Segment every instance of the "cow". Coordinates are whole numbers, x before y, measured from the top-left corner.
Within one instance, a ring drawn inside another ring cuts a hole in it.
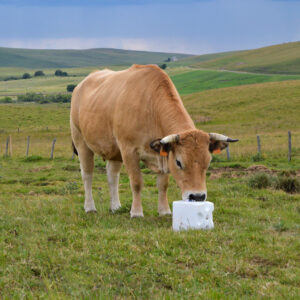
[[[84,208],[86,212],[96,211],[92,193],[92,178],[94,166],[94,153],[100,156],[107,161],[106,168],[110,194],[110,209],[113,213],[121,207],[118,189],[120,168],[124,164],[130,179],[130,183],[133,199],[130,213],[131,217],[143,217],[143,211],[141,199],[141,191],[143,183],[139,162],[143,161],[146,166],[157,173],[158,201],[158,215],[167,215],[171,213],[167,198],[167,192],[169,173],[173,176],[182,193],[182,200],[205,201],[207,197],[206,180],[206,173],[211,160],[211,153],[215,151],[219,152],[228,146],[228,143],[239,141],[221,134],[205,132],[197,129],[186,110],[174,85],[166,73],[154,65],[134,65],[125,70],[115,71],[107,69],[94,72],[81,81],[73,91],[71,103],[70,120],[71,133],[74,151],[78,152],[82,178],[84,184],[85,196]]]

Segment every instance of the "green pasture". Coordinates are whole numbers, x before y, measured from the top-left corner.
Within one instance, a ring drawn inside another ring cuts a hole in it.
[[[295,80],[300,80],[300,75],[265,75],[257,74],[237,73],[225,71],[207,70],[197,70],[186,67],[174,67],[166,69],[167,74],[170,76],[180,94],[184,95],[206,90],[211,89],[259,83]],[[54,76],[55,69],[44,69],[45,76],[35,77],[28,79],[12,80],[6,81],[0,80],[0,96],[10,96],[15,97],[18,95],[32,92],[48,94],[59,93],[66,93],[66,86],[69,84],[77,84],[86,76],[91,72],[97,70],[97,67],[92,68],[89,67],[85,68],[65,68],[61,70],[68,72],[69,76],[63,77]],[[35,70],[30,69],[8,68],[0,68],[0,73],[3,77],[14,76],[20,77],[26,72],[33,75]],[[115,66],[111,69],[118,70],[125,69],[120,66]]]
[[[223,71],[206,70],[202,69],[203,70],[194,70],[171,76],[171,78],[175,85],[181,95],[184,95],[206,90],[213,89],[235,86],[252,84],[268,82],[274,82],[292,80],[300,80],[300,75],[268,75],[245,73],[237,73],[233,72]]]
[[[263,154],[267,157],[287,157],[287,132],[292,131],[293,158],[297,158],[300,154],[300,137],[298,116],[300,109],[300,81],[288,81],[248,85],[208,90],[182,96],[184,104],[198,128],[210,132],[219,132],[240,139],[240,142],[230,147],[231,156],[236,159],[243,158],[249,159],[257,153],[256,135],[260,135]],[[69,110],[70,104],[25,104],[0,104],[0,155],[5,153],[5,142],[8,135],[12,137],[12,151],[14,156],[22,156],[26,153],[27,135],[31,138],[30,154],[49,157],[52,140],[57,139],[55,153],[59,156],[68,157],[71,150],[70,146],[71,142],[69,127]],[[225,158],[225,152],[221,157]]]
[[[222,69],[257,73],[274,74],[300,74],[300,42],[292,42],[283,44],[277,45],[246,51],[228,52],[218,56],[212,56],[211,59],[203,59],[202,56],[187,58],[188,64],[183,64],[197,68]]]
[[[179,298],[210,299],[238,298],[295,299],[299,297],[300,269],[299,261],[300,195],[269,189],[256,190],[248,186],[247,163],[212,163],[208,175],[208,199],[215,204],[214,219],[215,229],[208,231],[171,232],[171,217],[159,217],[157,213],[157,192],[154,174],[143,168],[144,189],[142,194],[145,218],[139,219],[130,219],[131,194],[127,174],[122,170],[120,182],[120,193],[122,208],[115,214],[109,213],[109,197],[104,164],[100,159],[96,160],[93,192],[97,209],[96,214],[86,214],[83,209],[84,194],[80,176],[78,159],[57,158],[51,161],[45,158],[32,157],[32,159],[16,158],[0,158],[0,298],[48,298],[52,299],[83,298],[175,299]],[[180,199],[180,191],[171,179],[168,195],[171,206],[173,200]],[[297,169],[298,164],[282,162],[283,170]],[[226,165],[231,171],[219,173],[220,177],[215,177],[214,173]]]
[[[144,218],[130,219],[129,213],[132,200],[129,179],[123,167],[120,178],[120,195],[122,207],[116,214],[109,213],[109,196],[105,170],[105,162],[96,157],[93,191],[97,210],[96,214],[86,214],[83,209],[84,195],[80,174],[78,157],[72,158],[69,118],[70,104],[44,104],[24,103],[0,104],[0,299],[36,299],[34,298],[65,299],[76,298],[127,299],[298,299],[300,295],[300,239],[300,193],[291,194],[273,187],[258,189],[249,186],[250,178],[263,171],[271,176],[285,176],[291,179],[300,178],[300,127],[299,122],[300,100],[300,80],[289,80],[292,76],[264,76],[200,70],[193,71],[186,66],[167,69],[182,96],[184,104],[198,128],[210,132],[220,132],[241,140],[230,146],[231,161],[227,161],[225,153],[214,157],[207,174],[208,199],[215,204],[214,218],[215,228],[209,231],[192,231],[176,233],[171,230],[172,220],[170,216],[158,217],[156,175],[141,165],[144,181],[143,200]],[[0,82],[0,95],[16,95],[27,91],[47,93],[65,92],[66,84],[77,82],[90,72],[89,68],[69,69],[59,68],[73,75],[69,77],[53,77],[55,69],[45,70],[45,78]],[[180,191],[171,176],[168,194],[169,204],[181,198]],[[292,161],[287,161],[287,133],[290,129],[292,133]],[[257,156],[256,134],[261,136],[262,157]],[[10,157],[4,157],[7,136],[11,137]],[[26,69],[1,69],[6,74],[24,73]],[[56,141],[53,161],[49,159],[52,142],[55,137]],[[30,139],[29,158],[25,156],[28,135]]]

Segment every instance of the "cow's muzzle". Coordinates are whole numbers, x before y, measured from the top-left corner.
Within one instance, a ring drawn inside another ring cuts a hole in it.
[[[198,202],[205,201],[206,199],[206,193],[192,193],[194,194],[190,194],[188,198],[189,201],[194,201]]]

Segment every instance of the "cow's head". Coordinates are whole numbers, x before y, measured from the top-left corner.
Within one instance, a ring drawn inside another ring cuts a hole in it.
[[[207,196],[206,181],[206,172],[209,166],[211,159],[211,153],[218,153],[227,147],[229,142],[235,142],[237,141],[220,134],[212,133],[206,133],[200,130],[194,130],[187,131],[177,134],[173,134],[157,140],[153,141],[150,146],[154,151],[159,152],[161,156],[165,157],[168,161],[168,166],[171,172],[182,192],[182,199],[186,200],[205,201]]]

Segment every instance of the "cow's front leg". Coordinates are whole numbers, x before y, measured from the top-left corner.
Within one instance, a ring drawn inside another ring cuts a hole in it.
[[[108,160],[106,167],[108,180],[110,193],[110,208],[112,212],[114,212],[120,208],[121,206],[119,198],[119,193],[118,189],[119,181],[120,170],[122,165],[122,163],[118,161],[114,161]]]
[[[158,196],[158,211],[159,215],[170,215],[171,213],[167,197],[167,192],[169,175],[167,174],[158,174],[157,178]]]
[[[130,183],[133,196],[133,200],[131,209],[130,213],[131,217],[143,217],[143,211],[141,199],[141,192],[143,185],[143,180],[139,165],[139,157],[137,153],[134,152],[130,152],[125,154],[123,152],[122,155],[123,161],[128,173],[130,179]]]

